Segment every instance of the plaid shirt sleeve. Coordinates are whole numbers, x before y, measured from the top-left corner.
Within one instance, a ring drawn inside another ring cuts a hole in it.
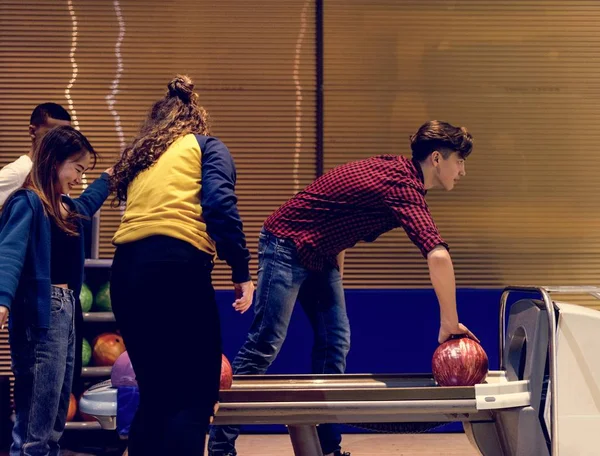
[[[443,246],[449,251],[449,245],[443,240],[431,215],[423,194],[416,189],[410,186],[394,186],[386,195],[385,202],[392,211],[400,224],[406,232],[411,241],[418,247],[425,258],[429,252],[439,245]]]

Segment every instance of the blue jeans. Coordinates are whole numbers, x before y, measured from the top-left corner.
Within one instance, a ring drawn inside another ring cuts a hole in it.
[[[15,377],[15,397],[16,419],[13,429],[13,442],[10,449],[10,456],[25,455],[59,455],[60,449],[58,442],[64,430],[69,404],[73,375],[75,350],[74,313],[75,298],[71,290],[52,286],[50,326],[47,330],[27,326],[26,322],[13,322],[9,335],[11,348],[12,366]]]
[[[284,342],[295,302],[299,300],[311,324],[314,334],[314,341],[312,353],[312,372],[316,374],[334,374],[345,373],[346,357],[350,347],[350,329],[346,309],[341,275],[337,269],[331,267],[321,272],[314,272],[307,269],[300,263],[294,242],[289,239],[279,238],[263,230],[260,234],[258,252],[259,267],[254,319],[246,340],[232,364],[234,374],[264,374],[277,356]],[[239,434],[239,426],[212,426],[208,447],[210,456],[236,455],[235,441]],[[341,435],[336,425],[324,424],[317,427],[322,449],[324,454],[340,449]]]

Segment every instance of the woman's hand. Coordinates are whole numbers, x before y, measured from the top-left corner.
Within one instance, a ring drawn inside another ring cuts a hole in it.
[[[240,283],[235,283],[234,286],[236,300],[234,301],[233,306],[235,310],[243,314],[251,307],[253,299],[254,285],[251,280],[246,282]]]

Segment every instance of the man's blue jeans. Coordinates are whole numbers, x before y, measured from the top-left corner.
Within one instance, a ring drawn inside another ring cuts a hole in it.
[[[312,372],[316,374],[334,374],[345,373],[346,357],[350,347],[350,329],[346,309],[341,275],[337,269],[330,267],[322,272],[314,272],[307,269],[300,263],[294,242],[289,239],[279,238],[263,230],[260,234],[258,252],[259,265],[258,280],[254,310],[255,316],[246,340],[232,364],[234,374],[264,374],[277,356],[284,342],[295,303],[298,298],[314,331],[314,343],[312,353]],[[239,426],[212,426],[208,447],[210,456],[236,455],[235,441],[239,434]],[[336,425],[324,424],[317,427],[323,453],[330,453],[340,448],[341,436]]]
[[[13,429],[13,441],[10,451],[11,456],[23,455],[30,456],[47,455],[58,456],[60,452],[59,440],[64,430],[72,385],[75,351],[74,314],[75,299],[71,290],[52,286],[50,325],[48,329],[37,329],[18,324],[11,327],[10,336],[12,366],[15,377],[15,397],[16,419]]]

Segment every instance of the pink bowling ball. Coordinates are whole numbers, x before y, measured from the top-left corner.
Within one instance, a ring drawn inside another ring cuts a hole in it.
[[[113,387],[126,386],[137,386],[136,376],[134,372],[127,350],[120,355],[112,366],[111,377],[111,382]]]

